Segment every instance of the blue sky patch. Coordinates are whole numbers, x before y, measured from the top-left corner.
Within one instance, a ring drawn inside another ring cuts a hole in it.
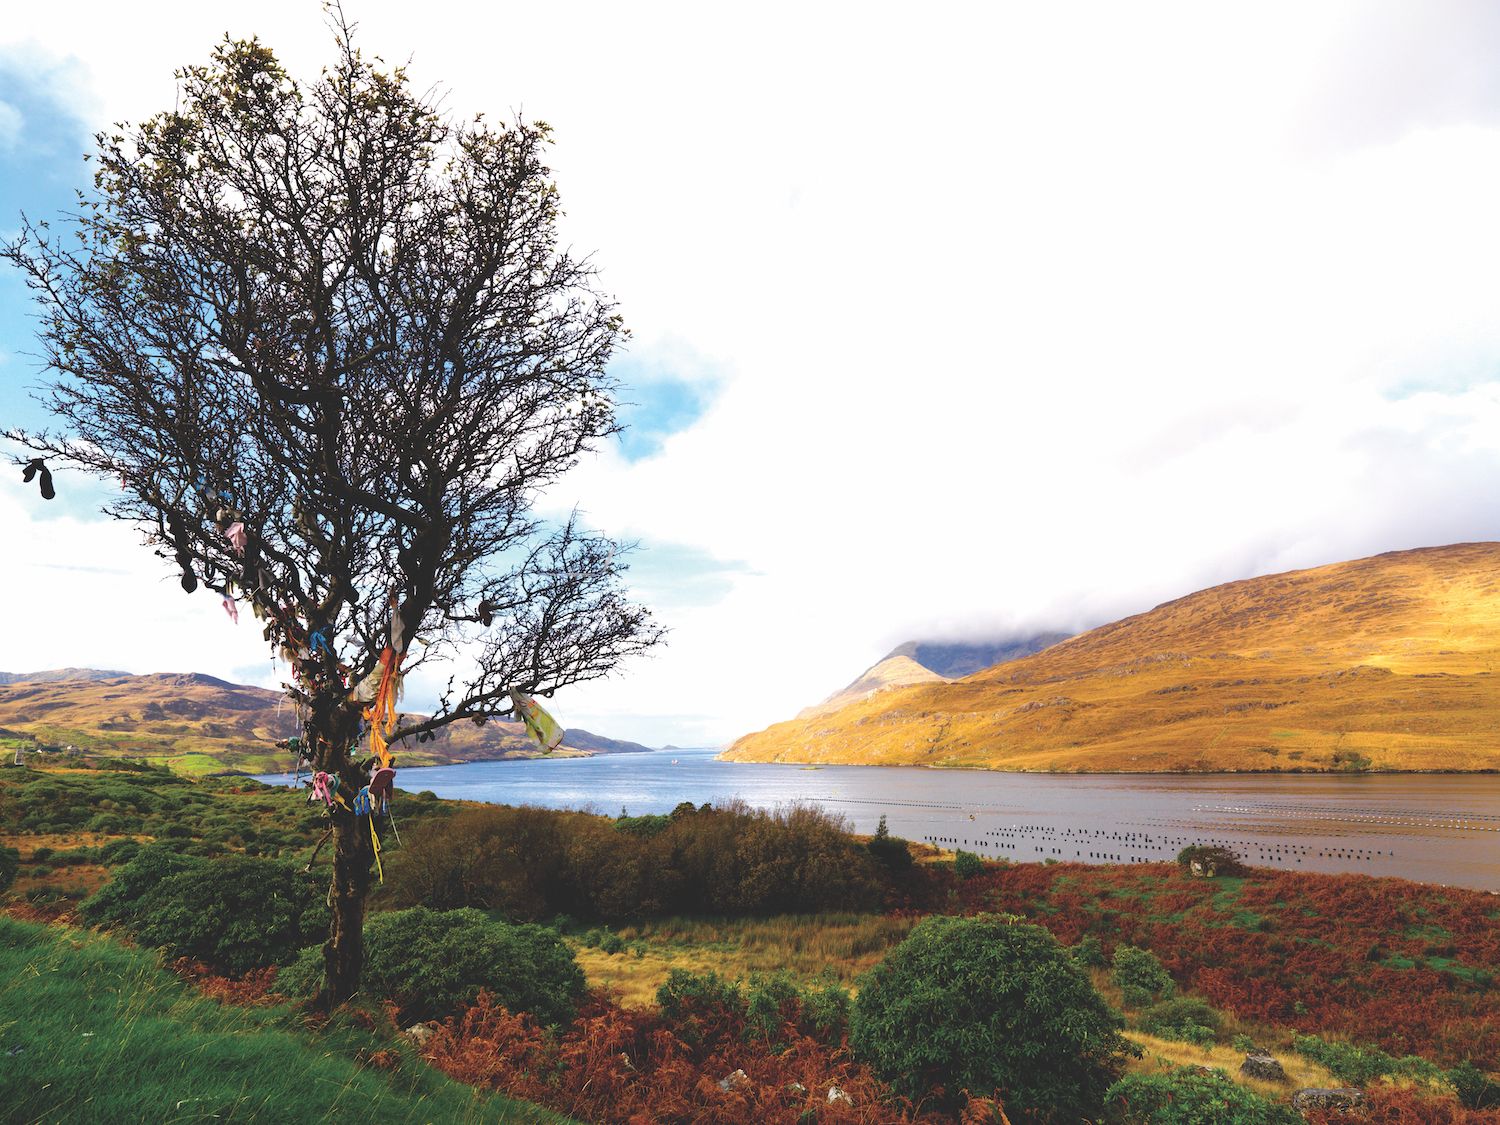
[[[94,147],[89,128],[50,97],[43,80],[0,58],[0,238],[12,239],[18,232],[23,211],[32,221],[56,220],[61,213],[74,210],[77,191],[92,188],[92,168],[82,157]],[[19,273],[7,264],[0,264],[0,428],[16,427],[35,428],[45,424],[49,417],[28,392],[39,380],[36,306]]]
[[[621,382],[617,405],[617,415],[627,428],[617,439],[626,459],[631,462],[643,460],[659,452],[668,437],[689,428],[704,415],[719,392],[722,378],[705,361],[674,356],[670,359],[649,355],[626,355],[611,364],[610,374]]]

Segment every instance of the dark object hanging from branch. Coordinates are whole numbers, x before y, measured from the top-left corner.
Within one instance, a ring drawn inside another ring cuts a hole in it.
[[[52,500],[55,496],[52,475],[42,458],[33,458],[25,467],[23,474],[23,482],[30,483],[34,477],[39,476],[40,493],[43,499]]]

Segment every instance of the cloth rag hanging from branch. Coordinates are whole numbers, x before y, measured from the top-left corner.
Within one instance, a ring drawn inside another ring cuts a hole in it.
[[[525,727],[528,733],[544,753],[549,753],[562,743],[564,732],[560,724],[532,697],[513,688],[509,694],[516,714]]]

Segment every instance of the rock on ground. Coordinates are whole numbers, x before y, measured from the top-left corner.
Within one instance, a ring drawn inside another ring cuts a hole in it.
[[[1254,1051],[1247,1055],[1240,1068],[1241,1073],[1247,1077],[1276,1082],[1284,1082],[1289,1079],[1281,1063],[1266,1051]]]
[[[1293,1094],[1292,1107],[1299,1112],[1314,1109],[1346,1109],[1361,1105],[1364,1100],[1363,1090],[1354,1088],[1304,1088]]]

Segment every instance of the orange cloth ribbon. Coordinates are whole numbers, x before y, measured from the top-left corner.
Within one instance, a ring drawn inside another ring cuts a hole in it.
[[[379,659],[381,673],[374,700],[371,705],[363,710],[363,716],[369,726],[371,752],[381,768],[390,766],[392,759],[386,738],[394,728],[396,720],[395,705],[400,679],[398,672],[399,657],[391,647],[387,646],[383,650]]]

